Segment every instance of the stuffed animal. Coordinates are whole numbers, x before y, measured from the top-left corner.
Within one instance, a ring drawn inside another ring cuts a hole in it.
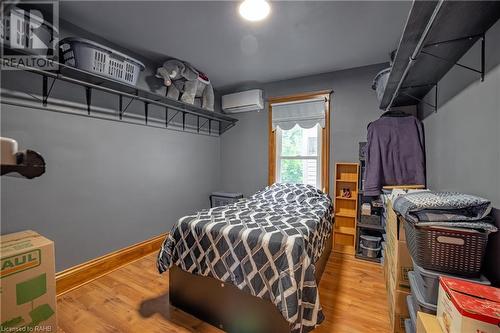
[[[164,85],[167,86],[167,97],[177,100],[179,100],[179,95],[181,101],[190,104],[195,104],[195,99],[201,99],[201,107],[208,110],[213,111],[214,109],[214,91],[209,79],[204,73],[198,70],[188,63],[175,59],[168,59],[163,65],[163,66],[157,69],[156,77],[164,79]]]

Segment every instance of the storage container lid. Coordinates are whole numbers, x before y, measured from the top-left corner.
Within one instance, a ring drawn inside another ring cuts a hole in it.
[[[364,240],[370,241],[374,241],[378,242],[381,241],[382,238],[377,236],[364,235],[360,235],[360,238]]]
[[[376,248],[373,248],[367,247],[362,244],[360,244],[360,246],[363,250],[364,249],[375,251],[379,251],[381,248],[380,246]]]
[[[233,198],[239,198],[243,197],[243,194],[241,193],[223,192],[212,192],[212,196],[226,197]]]
[[[420,266],[412,259],[414,271],[419,274],[430,278],[437,279],[441,276],[446,277],[450,277],[450,274],[448,274],[436,271],[428,270]],[[458,279],[465,280],[485,285],[491,285],[490,281],[484,276],[482,275],[478,278],[467,278],[455,277]]]
[[[495,325],[500,325],[500,289],[454,278],[446,277],[440,277],[440,285],[446,293],[446,297],[450,299],[458,311],[464,316],[485,322]]]

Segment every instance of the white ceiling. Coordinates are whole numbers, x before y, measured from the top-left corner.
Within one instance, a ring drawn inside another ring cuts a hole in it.
[[[368,65],[388,61],[390,51],[396,48],[411,5],[411,1],[317,1],[297,2],[293,1],[271,2],[272,12],[264,22],[248,22],[241,19],[237,12],[239,2],[223,1],[62,1],[60,7],[61,18],[119,45],[160,63],[167,56],[185,59],[208,74],[216,88],[251,81],[265,82]]]

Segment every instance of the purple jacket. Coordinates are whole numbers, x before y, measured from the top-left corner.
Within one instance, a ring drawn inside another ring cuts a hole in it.
[[[426,185],[425,170],[425,151],[423,127],[421,122],[413,116],[392,112],[387,112],[379,119],[369,124],[368,128],[366,152],[366,165],[364,189],[364,195],[369,196],[375,196],[380,194],[383,186],[388,185]]]

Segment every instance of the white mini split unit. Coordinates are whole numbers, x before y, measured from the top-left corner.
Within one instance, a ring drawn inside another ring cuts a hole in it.
[[[226,113],[237,113],[254,111],[258,111],[264,109],[264,102],[263,97],[262,90],[258,89],[253,89],[255,90],[251,90],[230,94],[222,96],[222,110]]]

